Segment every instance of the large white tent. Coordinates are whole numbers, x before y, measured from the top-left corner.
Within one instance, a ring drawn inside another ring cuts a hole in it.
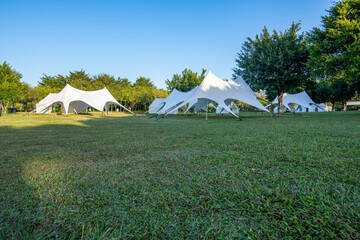
[[[313,102],[313,101],[304,90],[303,92],[302,92],[295,94],[284,93],[283,98],[283,106],[292,111],[293,111],[297,110],[295,108],[301,107],[303,109],[311,109],[315,106],[319,106],[317,104]],[[274,104],[278,104],[278,97],[276,97],[272,103]]]
[[[68,113],[79,113],[84,110],[88,107],[92,107],[100,111],[104,110],[108,111],[108,106],[111,104],[117,105],[132,113],[131,111],[126,108],[118,102],[116,100],[107,89],[106,87],[102,89],[93,91],[85,91],[77,89],[68,84],[58,93],[51,93],[39,102],[36,106],[36,112],[41,114],[48,113],[51,109],[53,105],[60,103],[62,106],[62,111],[68,115]]]
[[[187,111],[194,105],[196,111],[205,107],[209,104],[213,102],[217,102],[219,107],[237,117],[238,117],[230,108],[230,103],[236,100],[238,100],[253,106],[259,109],[264,111],[268,111],[258,100],[256,95],[241,77],[238,78],[234,81],[226,81],[216,77],[210,70],[200,85],[192,90],[186,93],[178,94],[180,93],[175,93],[176,96],[180,95],[182,97],[174,98],[171,104],[166,104],[162,110],[159,114],[166,114],[177,109],[186,104],[189,104]]]

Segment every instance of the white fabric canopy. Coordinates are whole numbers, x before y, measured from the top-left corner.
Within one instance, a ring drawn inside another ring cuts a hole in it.
[[[208,73],[200,85],[192,90],[183,95],[181,102],[177,100],[177,104],[173,104],[172,106],[176,105],[175,109],[176,109],[188,103],[189,105],[187,111],[193,106],[195,106],[195,110],[200,109],[209,104],[213,102],[217,102],[218,106],[235,116],[238,117],[230,108],[229,105],[233,100],[238,100],[253,106],[261,110],[268,112],[268,110],[258,101],[257,96],[240,76],[235,80],[225,81],[217,77],[210,71]],[[168,109],[166,104],[162,112],[166,114]]]
[[[283,98],[283,105],[290,110],[292,110],[294,111],[293,105],[299,105],[303,107],[303,108],[307,108],[311,109],[313,106],[311,105],[318,105],[313,102],[313,101],[304,90],[303,92],[302,92],[295,94],[284,93]],[[276,97],[272,103],[275,104],[279,103],[278,102],[278,97]]]
[[[296,107],[296,112],[307,112],[305,111],[312,112],[325,112],[326,106],[325,104],[318,104],[316,105],[311,105],[311,108],[308,109],[299,105]]]
[[[61,91],[60,93],[51,93],[39,102],[36,106],[36,112],[41,114],[48,113],[53,105],[60,103],[62,104],[62,111],[68,115],[68,113],[79,113],[84,110],[88,107],[92,107],[100,111],[106,110],[107,111],[110,104],[118,105],[123,108],[132,113],[132,112],[116,101],[116,100],[107,89],[106,87],[102,89],[93,91],[85,91],[77,89],[67,84]]]
[[[171,92],[169,96],[165,99],[165,103],[164,107],[160,109],[157,113],[160,114],[171,114],[177,112],[177,109],[181,107],[186,104],[185,101],[189,99],[189,97],[193,95],[193,93],[197,90],[198,86],[193,89],[187,92],[181,92],[175,89]]]
[[[165,104],[165,98],[157,98],[150,104],[149,109],[149,113],[155,113],[159,111]]]

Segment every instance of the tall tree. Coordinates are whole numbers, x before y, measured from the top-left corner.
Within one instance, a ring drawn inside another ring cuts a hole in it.
[[[84,90],[93,90],[91,89],[92,83],[92,79],[90,75],[91,74],[86,73],[85,70],[79,70],[81,71],[76,71],[70,72],[69,76],[65,77],[68,79],[68,83],[72,86],[79,89]]]
[[[22,78],[22,75],[10,66],[7,62],[3,62],[3,64],[0,64],[0,109],[4,112],[6,112],[6,110],[10,103],[19,100],[27,87],[28,86],[23,83],[19,80]]]
[[[39,86],[48,87],[52,89],[54,91],[59,91],[63,88],[65,87],[68,82],[68,79],[60,74],[55,76],[52,76],[44,74],[43,75],[40,79],[42,80],[38,82],[38,84]]]
[[[90,74],[86,73],[85,70],[79,70],[81,71],[77,71],[69,72],[69,75],[64,76],[59,74],[60,75],[52,76],[44,74],[43,73],[43,77],[41,77],[41,81],[37,82],[39,86],[45,86],[51,88],[53,92],[58,92],[66,86],[66,84],[69,84],[74,87],[83,90],[93,90],[93,80]],[[101,76],[101,73],[100,75],[97,76]]]
[[[150,79],[151,78],[140,77],[138,78],[137,78],[135,83],[132,85],[136,87],[137,86],[141,86],[146,87],[155,88],[154,84],[153,83]]]
[[[132,103],[132,107],[134,107],[134,110],[138,110],[145,111],[150,104],[154,99],[155,91],[156,89],[154,85],[150,80],[150,78],[140,77],[139,77],[133,85],[132,89],[132,93],[134,98]]]
[[[171,80],[167,79],[165,82],[169,91],[171,91],[174,89],[176,89],[180,91],[185,92],[189,91],[200,84],[203,80],[205,77],[206,70],[202,69],[200,76],[197,72],[193,72],[193,71],[189,69],[184,69],[181,74],[174,74]]]
[[[92,77],[92,82],[91,86],[92,90],[95,90],[100,89],[105,87],[110,91],[112,91],[116,84],[117,83],[115,77],[111,75],[103,73],[101,74],[99,74]]]
[[[274,29],[273,34],[269,33],[265,26],[260,35],[256,35],[255,39],[248,38],[246,42],[243,44],[241,52],[237,54],[236,65],[234,70],[233,79],[241,75],[254,91],[265,90],[267,95],[271,98],[278,96],[279,104],[279,113],[282,113],[283,99],[284,92],[293,92],[304,87],[309,78],[309,74],[306,65],[309,56],[309,52],[306,44],[304,40],[304,34],[298,34],[300,28],[300,23],[293,23],[291,27],[283,32],[278,32]]]
[[[343,0],[338,2],[337,2],[328,10],[328,14],[322,18],[322,28],[315,28],[309,33],[310,51],[310,59],[308,63],[313,75],[319,79],[331,82],[335,81],[337,79],[342,79],[346,83],[352,85],[355,89],[360,90],[360,19],[360,0]]]

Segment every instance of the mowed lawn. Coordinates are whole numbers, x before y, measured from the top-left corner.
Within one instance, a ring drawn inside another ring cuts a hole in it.
[[[279,238],[296,239],[300,238],[341,239],[360,238],[360,112],[337,112],[333,113],[312,113],[274,117],[257,114],[239,121],[232,117],[210,115],[205,121],[205,114],[198,116],[172,116],[159,120],[143,115],[133,116],[117,113],[104,117],[99,114],[89,115],[35,115],[11,114],[0,117],[0,238],[33,239],[64,238],[103,239],[161,238],[239,238],[270,239]]]

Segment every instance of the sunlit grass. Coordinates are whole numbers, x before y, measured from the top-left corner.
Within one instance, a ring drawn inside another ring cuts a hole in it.
[[[0,238],[185,238],[284,238],[359,238],[360,227],[360,112],[342,113],[314,113],[276,117],[259,113],[243,114],[243,122],[231,117],[211,115],[205,121],[205,114],[194,116],[169,116],[164,119],[150,118],[146,115],[135,116],[119,113],[111,113],[105,117],[98,113],[90,115],[32,115],[24,117],[20,114],[7,115],[0,118]]]

